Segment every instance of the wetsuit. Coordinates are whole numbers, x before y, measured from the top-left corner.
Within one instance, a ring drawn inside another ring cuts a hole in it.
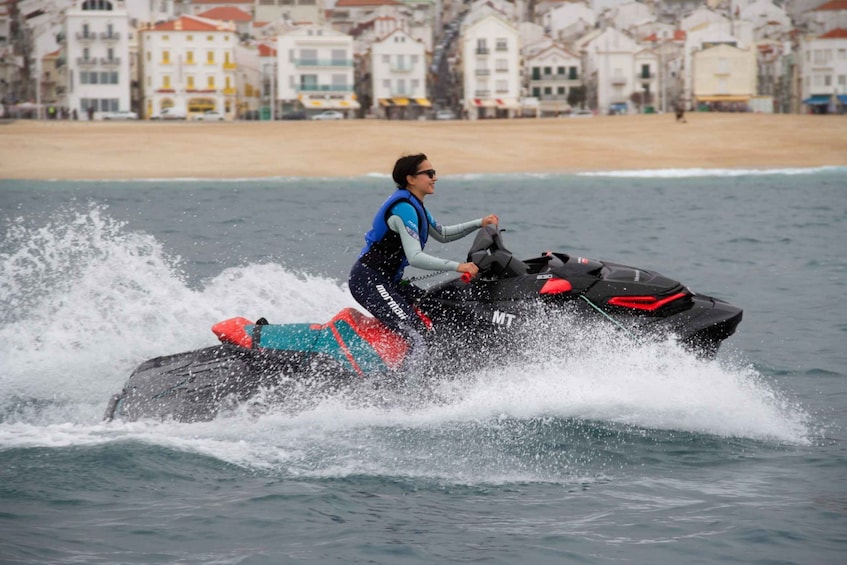
[[[451,226],[443,226],[436,221],[418,198],[405,189],[397,189],[383,204],[375,215],[372,228],[365,236],[366,243],[349,275],[349,287],[354,298],[376,318],[394,331],[403,335],[410,345],[404,368],[418,365],[427,352],[423,335],[427,329],[412,305],[425,291],[414,285],[401,282],[406,265],[428,270],[456,271],[459,262],[440,259],[424,253],[423,249],[430,236],[441,243],[453,241],[474,232],[482,226],[482,218]]]

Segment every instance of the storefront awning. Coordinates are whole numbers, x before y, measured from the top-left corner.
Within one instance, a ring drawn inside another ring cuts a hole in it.
[[[432,105],[430,101],[426,98],[416,98],[415,101],[419,106],[426,107],[431,107]]]
[[[495,100],[498,108],[507,109],[516,109],[520,108],[520,105],[516,99],[510,98],[499,98]]]
[[[802,101],[807,105],[816,105],[825,106],[829,104],[831,100],[831,95],[814,95],[809,98]]]
[[[847,95],[838,95],[837,97],[839,101],[843,104],[847,105]]]
[[[324,101],[320,100],[306,99],[301,101],[306,108],[324,108]]]
[[[405,97],[396,97],[392,98],[393,103],[398,106],[407,106],[409,103],[409,99]]]
[[[740,95],[714,95],[710,96],[695,96],[696,100],[700,102],[747,102],[750,100],[750,96]]]
[[[330,107],[333,109],[359,109],[360,105],[358,101],[354,100],[333,100]]]
[[[383,107],[390,107],[394,105],[393,101],[390,99],[388,99],[383,98],[378,100],[380,106]]]
[[[495,100],[491,99],[482,99],[476,98],[472,99],[473,105],[477,107],[484,107],[488,108],[497,106]]]

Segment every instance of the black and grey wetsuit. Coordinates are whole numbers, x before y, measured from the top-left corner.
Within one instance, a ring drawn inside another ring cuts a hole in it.
[[[416,365],[426,351],[423,335],[427,331],[423,321],[416,312],[412,304],[423,295],[423,290],[413,284],[401,284],[404,269],[408,265],[427,270],[454,271],[460,266],[458,262],[437,258],[422,252],[429,236],[440,242],[451,242],[474,232],[482,226],[482,218],[451,226],[443,226],[436,221],[418,198],[405,189],[397,189],[383,204],[375,215],[372,228],[365,236],[366,243],[351,271],[349,278],[349,287],[354,298],[375,317],[387,326],[405,337],[410,345],[405,367]]]

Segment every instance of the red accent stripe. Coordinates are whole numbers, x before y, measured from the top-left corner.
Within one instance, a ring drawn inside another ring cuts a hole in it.
[[[330,325],[340,320],[346,321],[355,332],[372,346],[377,353],[389,367],[396,368],[402,363],[408,348],[408,344],[403,337],[389,329],[376,319],[365,315],[352,308],[344,308],[326,324]]]
[[[681,292],[660,300],[653,296],[616,296],[608,300],[609,305],[649,311],[654,311],[671,302],[686,296],[686,293]]]
[[[568,280],[557,278],[552,278],[547,280],[539,292],[542,294],[557,294],[572,291],[572,285]]]
[[[364,374],[362,370],[356,362],[352,354],[347,347],[336,327],[334,323],[330,323],[329,326],[333,333],[337,342],[347,358],[350,363],[358,374],[361,376]]]

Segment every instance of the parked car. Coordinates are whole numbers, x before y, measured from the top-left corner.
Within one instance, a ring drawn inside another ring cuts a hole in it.
[[[101,113],[101,120],[137,120],[139,115],[135,112],[126,110],[118,110],[120,111],[105,112]]]
[[[305,111],[292,111],[283,114],[279,119],[286,120],[307,120],[307,115]]]
[[[438,110],[435,114],[435,120],[452,120],[456,119],[456,114],[451,110],[447,109]]]
[[[569,117],[574,118],[590,118],[594,117],[593,111],[586,109],[579,109],[575,110],[569,114]]]
[[[169,107],[171,108],[166,108],[157,113],[154,113],[151,117],[152,120],[185,120],[187,117],[185,110],[174,107]]]
[[[343,120],[344,116],[341,112],[333,110],[326,110],[312,116],[311,120]]]
[[[225,117],[222,113],[215,110],[207,110],[201,114],[196,114],[192,116],[192,120],[197,121],[224,121]]]

